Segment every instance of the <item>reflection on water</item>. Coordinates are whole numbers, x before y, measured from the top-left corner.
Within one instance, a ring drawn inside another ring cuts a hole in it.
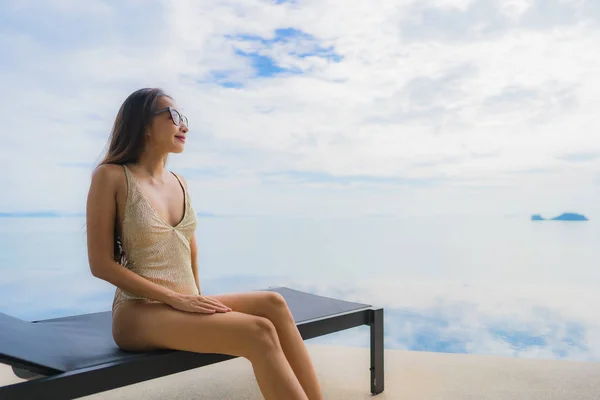
[[[286,286],[318,294],[385,307],[385,347],[425,351],[449,352],[600,361],[600,313],[594,305],[598,304],[600,275],[595,264],[600,254],[597,245],[600,232],[595,224],[538,224],[512,220],[470,221],[377,219],[333,219],[329,220],[257,218],[240,219],[202,218],[198,230],[202,289],[208,294],[244,291],[275,286]],[[82,219],[13,220],[0,218],[0,311],[28,320],[106,310],[110,309],[114,287],[89,275]],[[311,340],[321,343],[361,346],[369,346],[369,328],[362,327]]]

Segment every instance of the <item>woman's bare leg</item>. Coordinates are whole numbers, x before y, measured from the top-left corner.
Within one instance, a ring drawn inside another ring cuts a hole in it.
[[[284,298],[279,293],[264,291],[210,296],[218,300],[233,310],[266,318],[272,321],[277,331],[282,348],[288,361],[305,392],[310,400],[319,400],[323,398],[315,370],[304,342],[299,332]]]
[[[159,303],[132,302],[120,305],[115,311],[113,318],[113,332],[115,340],[120,347],[134,351],[142,351],[165,348],[203,353],[216,353],[245,357],[251,362],[260,390],[266,400],[292,399],[297,400],[308,400],[283,352],[274,326],[268,319],[234,311],[226,313],[204,314],[183,312]]]

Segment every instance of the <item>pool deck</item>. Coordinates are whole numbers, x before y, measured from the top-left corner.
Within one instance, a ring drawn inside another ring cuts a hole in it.
[[[595,400],[600,399],[600,363],[529,359],[488,356],[390,350],[385,351],[385,392],[373,397],[369,392],[369,350],[364,348],[308,344],[323,390],[325,399],[338,400],[370,399],[377,400],[442,400],[488,400]],[[211,400],[254,400],[262,399],[248,360],[239,358],[217,364],[113,390],[84,398],[90,400],[138,400],[202,399]],[[0,386],[19,381],[8,366],[0,364]]]

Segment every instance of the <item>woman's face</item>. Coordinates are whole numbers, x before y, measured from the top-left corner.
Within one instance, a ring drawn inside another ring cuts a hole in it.
[[[156,109],[156,113],[153,117],[148,132],[147,142],[150,146],[169,153],[181,153],[184,149],[186,137],[188,130],[187,123],[187,119],[178,111],[177,106],[171,98],[162,96],[157,100]]]

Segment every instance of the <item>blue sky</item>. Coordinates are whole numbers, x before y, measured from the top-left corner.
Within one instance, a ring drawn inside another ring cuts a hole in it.
[[[368,2],[300,1],[244,0],[212,3],[180,1],[87,1],[62,0],[42,2],[5,2],[0,20],[0,82],[3,89],[0,138],[0,188],[0,211],[58,210],[83,211],[92,166],[100,159],[117,109],[129,92],[144,86],[160,86],[173,95],[190,120],[191,130],[185,154],[172,157],[169,166],[186,174],[197,209],[222,214],[368,214],[423,215],[557,214],[567,210],[600,216],[600,135],[594,132],[600,102],[600,56],[596,50],[600,34],[600,8],[594,0],[408,0]]]

